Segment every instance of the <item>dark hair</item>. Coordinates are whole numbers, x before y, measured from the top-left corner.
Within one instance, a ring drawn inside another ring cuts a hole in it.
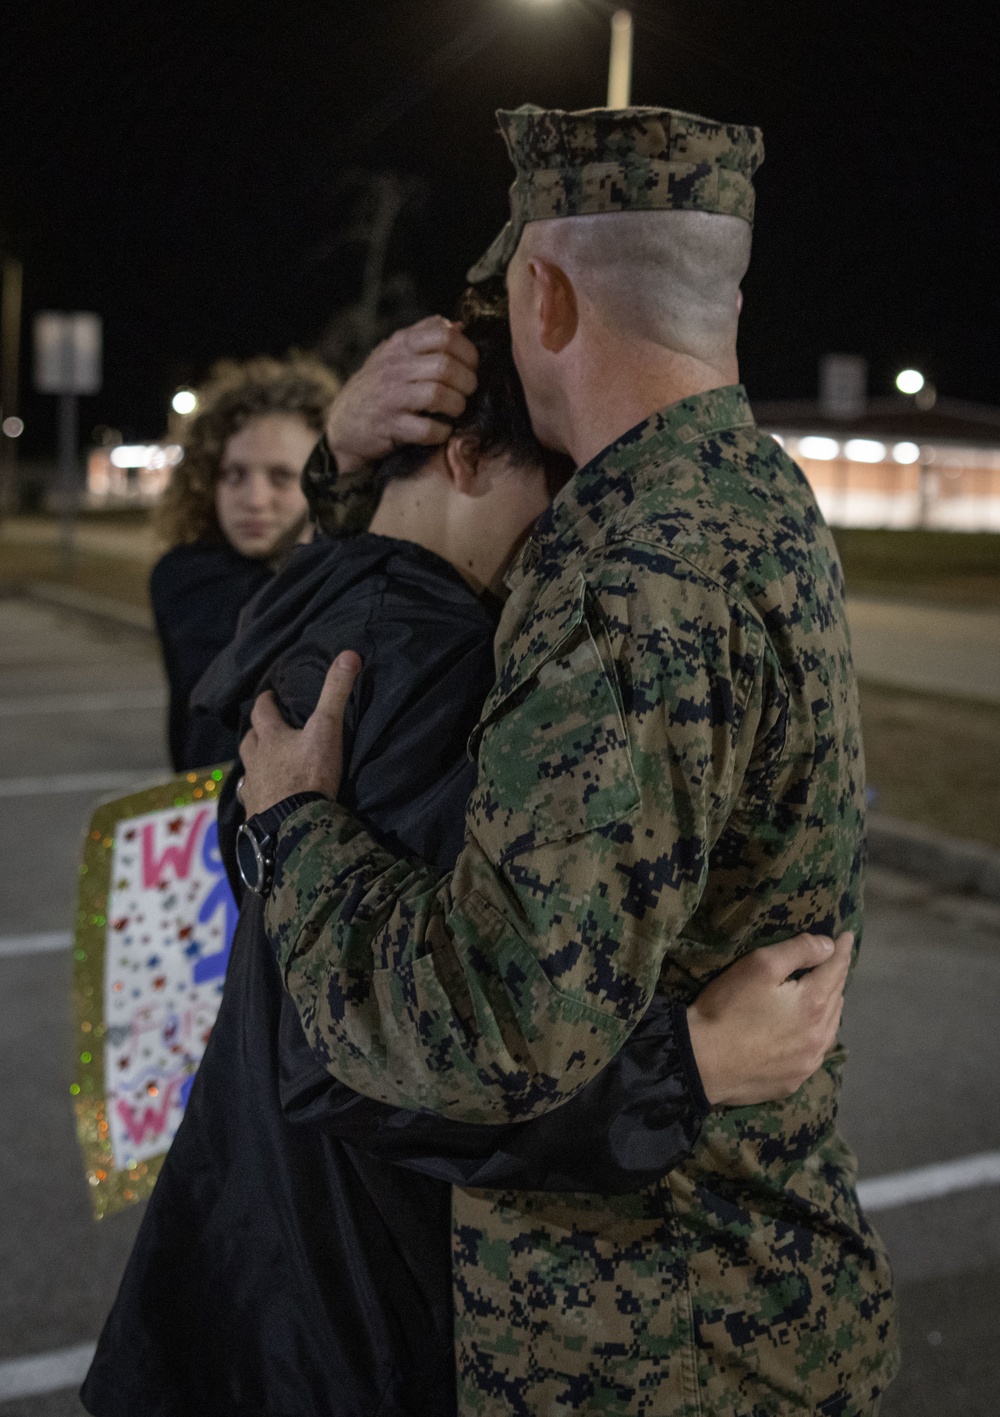
[[[478,350],[477,388],[469,398],[462,414],[450,423],[454,433],[473,433],[477,438],[480,455],[506,455],[516,466],[544,468],[552,491],[562,485],[572,468],[569,460],[542,447],[532,428],[523,390],[513,358],[505,295],[501,281],[495,288],[469,288],[463,297],[459,312],[465,334]],[[420,445],[403,445],[393,450],[378,464],[382,481],[412,477],[430,460],[437,448]]]
[[[215,487],[221,474],[221,463],[227,439],[255,416],[281,413],[299,416],[319,437],[327,410],[340,388],[339,380],[319,360],[294,352],[282,361],[262,356],[241,363],[222,361],[214,367],[207,382],[198,389],[198,410],[187,425],[183,439],[184,455],[155,511],[156,529],[171,546],[221,536],[215,508]]]

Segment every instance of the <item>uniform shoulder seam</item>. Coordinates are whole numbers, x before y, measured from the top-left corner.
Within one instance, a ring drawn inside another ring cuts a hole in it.
[[[665,547],[663,542],[652,537],[645,537],[631,529],[619,528],[608,533],[605,544],[611,545],[616,543],[640,545],[667,551],[672,558],[683,563],[704,580],[715,586],[722,594],[728,603],[738,607],[751,618],[764,639],[768,639],[766,628],[757,607],[744,595],[735,593],[717,574],[695,561],[682,550],[672,547]]]

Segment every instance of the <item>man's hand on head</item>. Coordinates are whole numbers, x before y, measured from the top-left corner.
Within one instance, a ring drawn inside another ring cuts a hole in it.
[[[238,794],[248,817],[257,815],[293,794],[313,790],[334,799],[339,791],[343,768],[343,721],[345,709],[362,664],[355,652],[346,651],[337,656],[330,667],[314,711],[300,731],[287,725],[270,690],[257,699],[251,715],[251,727],[239,746],[245,773]]]
[[[706,1095],[712,1105],[744,1106],[790,1097],[820,1066],[837,1036],[843,1003],[843,992],[852,955],[854,936],[847,932],[834,941],[826,937],[804,935],[750,952],[711,981],[687,1010],[692,1046]]]
[[[334,402],[326,420],[326,437],[340,473],[348,475],[364,464],[378,460],[398,446],[408,444],[431,446],[445,442],[451,433],[449,421],[462,415],[468,396],[476,389],[477,349],[463,334],[461,325],[436,315],[395,333],[375,348],[360,370],[349,379]]]

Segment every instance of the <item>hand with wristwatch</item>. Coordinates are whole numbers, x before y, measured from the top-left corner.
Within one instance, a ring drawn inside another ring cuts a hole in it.
[[[262,897],[267,897],[273,882],[275,859],[274,849],[278,830],[282,822],[302,806],[311,801],[323,799],[325,794],[315,791],[306,791],[294,794],[244,822],[238,829],[236,844],[237,863],[241,879],[248,890]],[[236,797],[242,804],[243,777],[236,787]]]

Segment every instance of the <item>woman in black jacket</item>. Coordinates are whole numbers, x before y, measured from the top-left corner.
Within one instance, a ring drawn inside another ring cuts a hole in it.
[[[312,538],[309,507],[300,485],[301,471],[339,386],[333,375],[318,361],[297,356],[283,361],[265,358],[220,365],[198,395],[197,409],[184,430],[184,455],[156,512],[156,527],[171,547],[151,570],[150,595],[170,690],[168,737],[172,764],[178,772],[234,758],[237,746],[235,736],[210,715],[191,714],[189,702],[193,688],[216,655],[232,640],[242,608],[273,575],[295,544]]]

